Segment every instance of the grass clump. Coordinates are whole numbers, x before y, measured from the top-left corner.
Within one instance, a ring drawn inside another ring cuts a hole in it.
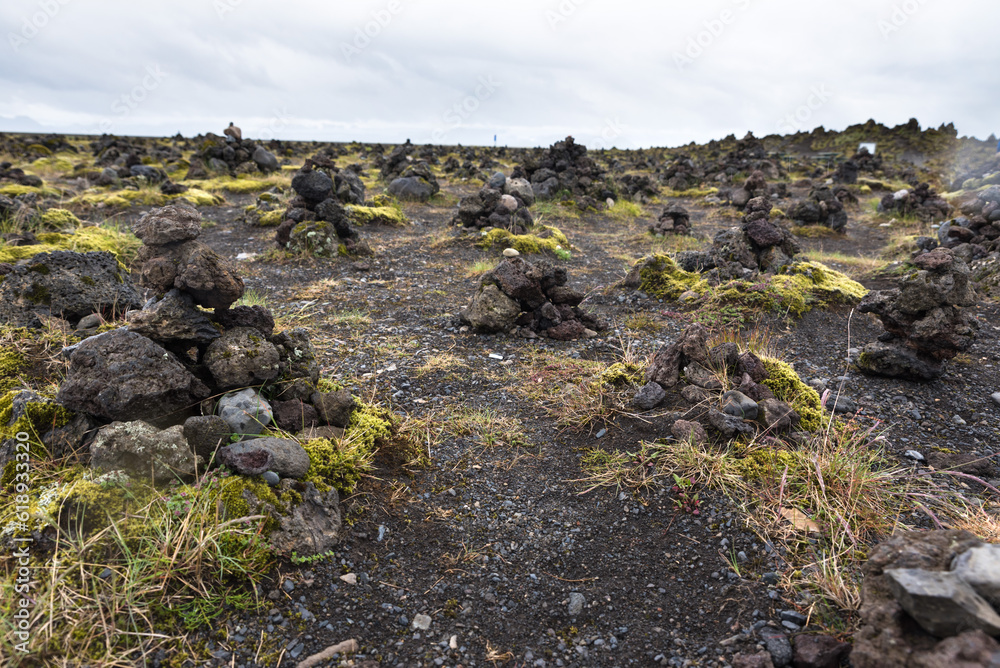
[[[540,254],[547,253],[564,259],[565,255],[571,247],[565,235],[556,227],[544,225],[536,225],[527,234],[516,235],[507,230],[500,228],[494,228],[486,231],[476,245],[487,250],[497,247],[508,248],[513,248],[524,254]]]
[[[634,219],[645,215],[645,212],[641,205],[627,200],[617,200],[613,206],[607,210],[607,215],[614,220],[621,222]]]

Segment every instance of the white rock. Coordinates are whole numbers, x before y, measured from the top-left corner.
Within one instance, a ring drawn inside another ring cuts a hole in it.
[[[978,594],[996,607],[1000,602],[1000,545],[994,544],[986,544],[968,550],[956,557],[952,564],[952,569],[958,577],[974,588]]]
[[[1000,406],[1000,392],[996,392],[991,395],[992,400],[999,406]]]
[[[501,196],[500,203],[504,208],[513,213],[518,208],[518,204],[516,199],[512,195],[506,194]]]
[[[411,625],[413,629],[427,631],[430,627],[432,622],[431,617],[425,614],[416,614],[413,619]]]
[[[354,573],[349,573],[340,576],[340,580],[348,584],[353,585],[357,585],[357,575]]]
[[[512,248],[508,248],[503,251],[503,256],[509,258],[517,257],[521,254],[516,249]]]
[[[924,456],[919,452],[915,450],[908,450],[903,454],[908,458],[918,462],[924,462],[925,460]]]

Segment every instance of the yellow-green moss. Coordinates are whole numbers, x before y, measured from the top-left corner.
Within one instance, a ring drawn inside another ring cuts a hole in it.
[[[40,217],[41,224],[48,228],[55,229],[59,229],[74,228],[80,225],[80,220],[72,212],[65,209],[56,208],[44,211]]]
[[[827,421],[820,404],[820,397],[814,389],[803,382],[791,366],[784,362],[772,358],[762,357],[761,360],[769,376],[761,382],[770,389],[776,398],[789,404],[801,416],[800,428],[806,431],[815,432],[823,428]]]
[[[628,362],[618,362],[611,365],[601,374],[600,381],[603,385],[609,385],[617,387],[640,384],[644,377],[644,369],[639,365]]]
[[[847,303],[862,299],[869,292],[864,286],[841,273],[815,261],[798,262],[783,268],[781,274],[775,276],[772,282],[782,296],[789,295],[789,301],[798,301],[800,295],[810,297],[812,301],[836,302]]]
[[[608,216],[615,220],[621,221],[630,220],[644,215],[644,209],[638,204],[625,200],[618,200],[607,212]]]
[[[665,255],[657,254],[649,258],[639,261],[644,263],[639,273],[640,281],[639,290],[660,299],[675,300],[686,291],[693,291],[701,294],[707,291],[709,286],[706,281],[701,278],[699,274],[685,271],[677,266],[673,259]]]
[[[489,249],[500,246],[513,248],[524,254],[540,254],[544,253],[555,254],[561,250],[569,251],[570,245],[567,238],[558,228],[544,225],[539,225],[531,229],[529,234],[515,235],[507,230],[500,228],[490,229],[477,243],[478,247]]]
[[[32,193],[42,196],[58,197],[60,193],[56,189],[48,187],[44,187],[29,186],[17,184],[7,184],[0,187],[0,195],[4,195],[12,197],[25,194]]]
[[[129,208],[133,203],[143,206],[163,206],[170,198],[157,190],[144,189],[142,190],[118,190],[103,192],[88,192],[80,195],[70,200],[70,204],[81,204],[93,206],[102,205],[107,208]]]
[[[224,198],[201,189],[192,187],[183,193],[174,197],[186,200],[195,206],[214,206],[223,204],[225,202]]]
[[[791,228],[791,232],[797,236],[804,238],[818,238],[843,237],[842,233],[838,232],[827,226],[819,224],[807,225],[795,226]]]
[[[218,487],[212,486],[210,492],[222,505],[228,518],[233,519],[251,516],[251,506],[244,495],[252,495],[260,501],[271,505],[279,512],[287,512],[287,507],[277,496],[269,485],[260,478],[237,475],[222,479]],[[265,526],[269,531],[273,526]]]
[[[666,189],[665,194],[670,197],[688,197],[692,198],[703,197],[707,197],[718,193],[720,189],[713,187],[707,188],[694,188],[678,191],[670,189]]]
[[[275,227],[281,224],[284,219],[284,209],[278,209],[270,211],[265,211],[254,205],[249,205],[244,208],[244,217],[243,219],[246,224],[264,227]]]
[[[24,408],[24,414],[10,425],[13,415],[13,401],[19,391],[10,388],[0,399],[0,438],[4,439],[13,438],[21,431],[30,435],[32,444],[41,445],[41,436],[52,430],[65,426],[71,419],[73,413],[55,402],[27,402]],[[0,381],[0,386],[7,385],[8,378],[4,377]],[[0,361],[4,356],[8,353],[0,353]]]
[[[72,163],[68,158],[57,156],[49,157],[40,158],[31,163],[31,169],[53,169],[57,171],[68,173],[73,172],[74,168]]]
[[[133,235],[101,227],[83,227],[70,234],[56,233],[42,233],[37,235],[38,244],[26,246],[0,246],[0,262],[11,263],[43,253],[65,250],[80,252],[97,251],[107,251],[113,253],[121,262],[126,262],[134,256],[141,244]]]
[[[16,351],[8,348],[0,348],[0,391],[6,394],[0,402],[0,424],[5,424],[11,418],[8,411],[4,420],[4,401],[7,401],[9,411],[10,395],[8,393],[19,384],[19,375],[24,368],[26,363],[24,357]]]
[[[233,178],[224,176],[217,178],[187,182],[191,185],[205,191],[217,191],[221,190],[239,194],[261,192],[267,190],[275,185],[273,182],[257,180],[249,178]]]
[[[50,509],[53,516],[57,515],[85,528],[101,528],[107,526],[111,519],[120,524],[129,512],[134,512],[144,507],[151,501],[155,491],[148,483],[140,480],[132,480],[119,472],[113,472],[94,479],[89,479],[92,474],[85,472],[78,475],[75,480],[63,486],[62,492],[56,499],[56,505]]]
[[[361,402],[358,407],[353,413],[345,433],[346,439],[361,441],[366,449],[374,451],[379,442],[392,437],[396,424],[396,419],[392,412],[386,408],[372,404]]]
[[[27,149],[30,152],[36,153],[40,154],[44,156],[52,156],[52,150],[42,144],[35,143],[28,146]]]
[[[402,226],[406,225],[408,221],[406,217],[399,208],[391,206],[385,206],[371,207],[355,205],[347,205],[346,207],[350,220],[358,225],[378,224],[392,226]]]
[[[342,496],[351,494],[364,473],[370,470],[375,453],[379,445],[393,436],[397,420],[388,409],[362,402],[354,411],[342,438],[338,440],[321,438],[308,441],[302,445],[310,457],[310,466],[305,479],[320,487],[333,486]]]
[[[743,458],[729,460],[731,468],[748,480],[757,480],[781,475],[785,468],[794,469],[800,463],[795,454],[786,450],[771,448],[764,448],[747,453]]]

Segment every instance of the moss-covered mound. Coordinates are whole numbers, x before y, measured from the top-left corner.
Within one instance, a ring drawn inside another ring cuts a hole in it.
[[[504,229],[496,228],[486,231],[477,243],[480,248],[489,249],[498,247],[505,248],[513,248],[524,254],[539,254],[546,253],[557,256],[563,251],[568,252],[571,247],[567,238],[558,228],[544,225],[538,225],[531,229],[528,234],[516,235]]]
[[[813,388],[805,384],[791,366],[784,362],[772,358],[762,357],[761,360],[768,374],[767,378],[761,382],[774,393],[776,398],[789,404],[801,417],[800,428],[805,431],[815,432],[825,427],[828,420],[824,415],[821,405],[820,395]]]
[[[134,257],[141,244],[131,233],[125,233],[101,227],[84,227],[69,233],[42,233],[37,235],[38,244],[25,246],[0,246],[0,262],[13,263],[39,254],[62,250],[79,252],[98,251],[108,251],[115,255],[120,262],[127,263]]]
[[[383,225],[399,227],[407,224],[408,220],[400,208],[392,206],[375,206],[345,205],[350,220],[357,225]]]
[[[633,283],[640,291],[657,298],[671,301],[675,300],[682,294],[688,291],[704,294],[709,288],[708,284],[699,274],[685,271],[676,265],[673,259],[665,255],[657,254],[649,258],[641,260],[633,269],[626,281]]]

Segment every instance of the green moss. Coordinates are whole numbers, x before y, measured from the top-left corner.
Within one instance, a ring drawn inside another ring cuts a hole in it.
[[[185,200],[195,206],[215,206],[223,204],[225,202],[224,198],[201,189],[192,187],[185,192],[175,197]]]
[[[770,389],[776,398],[789,404],[801,417],[800,428],[807,431],[815,432],[824,428],[828,419],[824,416],[818,393],[811,387],[805,384],[791,366],[786,363],[762,356],[761,360],[768,374],[762,383]]]
[[[122,525],[123,529],[129,533],[140,529],[123,520],[130,512],[134,512],[146,506],[156,492],[151,486],[141,480],[132,480],[122,474],[114,472],[92,479],[89,471],[77,475],[74,480],[64,485],[49,510],[51,515],[84,528],[91,529],[106,527],[113,521]]]
[[[44,156],[51,156],[53,152],[49,148],[41,144],[36,143],[28,146],[27,149],[29,152],[36,153],[40,154]]]
[[[645,215],[643,208],[638,204],[624,200],[618,200],[607,212],[608,216],[615,220],[620,221],[630,220]]]
[[[0,348],[0,392],[8,393],[20,383],[19,376],[27,365],[24,357],[16,351],[8,348]],[[10,419],[9,406],[12,396],[6,394],[0,402],[0,424],[5,424]],[[3,400],[8,404],[6,420],[3,413],[4,407]]]
[[[637,385],[644,379],[644,369],[639,365],[627,362],[619,362],[611,365],[601,374],[600,379],[601,384],[622,387],[628,385]]]
[[[281,501],[268,484],[258,477],[236,476],[225,477],[218,486],[213,486],[209,493],[221,503],[227,517],[231,519],[246,517],[253,513],[247,497],[251,496],[263,503],[269,504],[279,512],[287,512],[287,505]],[[278,522],[273,519],[264,525],[266,530],[272,530]]]
[[[12,197],[25,194],[32,193],[36,194],[40,196],[58,197],[60,193],[56,189],[48,187],[42,187],[28,186],[17,184],[7,184],[0,187],[0,195],[4,195]]]
[[[793,469],[797,468],[800,462],[794,453],[785,450],[770,448],[764,448],[747,453],[743,458],[731,460],[730,466],[738,473],[748,480],[756,480],[772,478],[781,475],[785,468]]]
[[[707,291],[709,286],[698,274],[685,271],[679,268],[669,256],[657,254],[651,257],[641,260],[642,266],[639,272],[640,283],[639,290],[657,298],[673,301],[685,292],[692,291],[702,294]]]
[[[365,448],[373,451],[379,442],[391,437],[396,427],[396,419],[390,410],[376,405],[361,402],[359,406],[353,413],[350,421],[345,431],[345,438],[352,440],[358,440],[362,442]]]
[[[823,302],[851,303],[861,299],[869,292],[865,287],[841,273],[827,267],[819,262],[811,261],[807,262],[798,262],[783,268],[781,274],[774,276],[772,283],[784,302],[804,305],[803,312],[809,308],[805,306],[810,303]]]
[[[265,227],[275,227],[281,224],[284,218],[284,214],[283,210],[275,210],[262,213],[259,219],[258,224]]]
[[[544,225],[539,225],[531,229],[530,234],[520,235],[515,235],[507,230],[499,228],[492,229],[485,233],[476,245],[485,249],[490,249],[496,247],[513,248],[524,254],[538,254],[547,253],[559,256],[558,251],[567,250],[571,247],[567,238],[558,228]]]
[[[373,207],[353,205],[347,205],[346,208],[349,217],[356,225],[363,225],[378,224],[398,227],[406,225],[408,221],[400,208],[391,206],[381,206]]]
[[[267,190],[275,185],[273,182],[267,181],[257,180],[250,178],[233,178],[224,176],[216,178],[204,180],[198,180],[189,182],[192,186],[205,191],[226,191],[240,194],[261,192]]]
[[[81,222],[73,213],[65,209],[57,208],[47,210],[41,214],[40,221],[45,227],[53,229],[75,228],[79,226]]]
[[[49,157],[40,158],[31,163],[31,168],[36,170],[43,169],[53,169],[60,172],[67,173],[71,173],[75,170],[72,163],[68,158],[57,156]]]
[[[141,244],[131,233],[124,233],[101,227],[82,227],[71,233],[42,233],[37,235],[39,244],[27,246],[0,246],[0,262],[14,263],[20,260],[30,258],[38,254],[64,250],[79,252],[98,251],[107,251],[112,253],[123,263],[134,257]]]
[[[335,441],[328,439],[315,439],[302,444],[310,458],[310,468],[305,478],[318,486],[333,486],[342,496],[351,494],[364,473],[370,470],[375,453],[379,445],[392,437],[396,428],[396,419],[389,410],[372,404],[362,403],[353,413],[343,438]]]

